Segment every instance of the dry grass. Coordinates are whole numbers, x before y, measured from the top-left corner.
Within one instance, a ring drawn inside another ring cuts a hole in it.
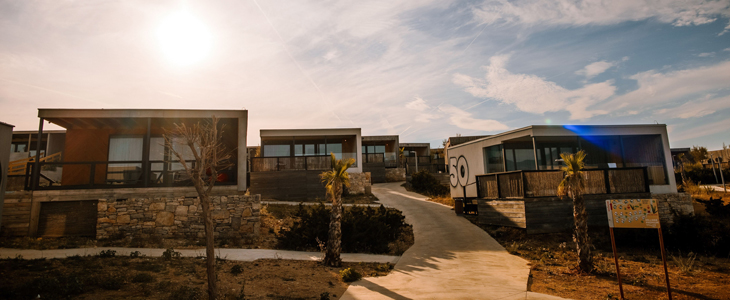
[[[594,250],[594,262],[596,269],[592,274],[579,275],[572,271],[577,262],[574,244],[569,233],[530,235],[526,235],[522,229],[493,226],[480,226],[512,253],[530,261],[531,269],[531,291],[574,299],[592,299],[599,300],[619,298],[619,293],[613,255],[611,251]],[[677,261],[667,256],[673,299],[730,299],[730,292],[727,288],[730,284],[730,259],[695,255],[682,255],[677,252],[673,254]],[[618,252],[624,292],[627,299],[667,299],[663,265],[658,247],[651,249],[633,249],[621,244]],[[477,217],[467,216],[473,223]]]
[[[65,259],[41,260],[0,260],[0,276],[14,280],[0,280],[0,299],[24,299],[35,298],[37,294],[43,299],[205,299],[207,284],[203,259],[191,258],[164,260],[157,258],[135,258],[121,257],[109,258],[87,257],[76,257]],[[221,299],[242,299],[242,289],[246,299],[319,299],[325,293],[336,299],[349,287],[339,276],[340,270],[352,268],[364,276],[384,276],[392,269],[392,265],[371,263],[343,263],[342,268],[330,268],[313,261],[260,260],[250,262],[228,261],[220,260],[216,263]]]
[[[434,197],[429,197],[427,200],[429,201],[438,203],[446,205],[453,208],[454,206],[454,199],[450,196],[438,196]]]

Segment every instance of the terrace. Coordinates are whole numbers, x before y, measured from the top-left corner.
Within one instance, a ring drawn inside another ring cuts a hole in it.
[[[239,138],[245,145],[245,111],[189,111],[157,110],[71,110],[39,109],[41,121],[38,135],[43,136],[43,120],[66,128],[66,134],[62,161],[39,161],[29,162],[25,172],[25,190],[78,189],[96,189],[187,186],[192,185],[182,166],[172,154],[171,148],[182,154],[188,163],[194,164],[192,153],[174,136],[171,144],[166,143],[162,135],[177,124],[191,125],[209,120],[210,116],[215,115],[219,117],[219,126],[222,130],[222,143],[232,154],[231,167],[220,171],[218,185],[237,185],[240,178],[245,190],[245,172],[240,176],[238,168],[238,152]],[[245,160],[241,165],[245,170]],[[239,132],[244,133],[241,138]]]

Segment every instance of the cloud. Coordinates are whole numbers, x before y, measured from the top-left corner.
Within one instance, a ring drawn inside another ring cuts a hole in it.
[[[461,86],[469,93],[476,97],[483,98],[490,98],[506,104],[510,104],[522,111],[535,114],[565,110],[571,113],[570,120],[586,119],[596,115],[607,114],[605,110],[588,110],[591,106],[612,96],[616,89],[612,81],[584,85],[580,89],[569,90],[554,83],[534,75],[522,74],[513,74],[504,68],[509,59],[509,55],[491,57],[489,65],[485,67],[486,71],[485,79],[480,79],[457,73],[453,76],[453,81],[456,85]]]
[[[406,108],[413,110],[420,111],[424,111],[430,108],[422,98],[417,97],[412,101],[406,104]]]
[[[701,53],[696,56],[700,57],[714,57],[715,55],[715,53],[713,52],[708,52],[704,53]]]
[[[609,25],[627,21],[637,21],[651,19],[678,26],[700,25],[713,22],[720,16],[726,17],[730,16],[730,4],[726,1],[686,0],[617,0],[611,1],[589,0],[519,0],[515,1],[499,0],[487,0],[473,10],[474,16],[479,22],[488,24],[503,23],[509,24],[540,25],[558,25],[571,26],[594,25]]]
[[[683,100],[689,97],[697,98],[708,93],[715,93],[719,90],[727,89],[730,81],[730,60],[713,65],[692,69],[670,71],[661,73],[654,70],[638,73],[629,78],[637,81],[638,88],[632,91],[614,98],[604,104],[602,108],[614,110],[619,108],[626,109],[636,109],[643,110],[664,103]]]
[[[615,63],[604,61],[598,61],[588,65],[584,68],[575,72],[576,74],[584,76],[589,79],[594,77],[604,72],[615,65]]]
[[[509,129],[507,125],[495,120],[479,119],[472,117],[472,114],[451,105],[441,105],[439,110],[449,115],[449,121],[451,124],[463,129],[467,129],[481,131],[503,131]]]
[[[714,97],[717,95],[709,94],[704,97],[699,99],[693,99],[684,103],[684,104],[671,108],[661,109],[656,112],[656,115],[674,118],[686,119],[703,117],[724,109],[730,108],[730,96],[718,97]]]

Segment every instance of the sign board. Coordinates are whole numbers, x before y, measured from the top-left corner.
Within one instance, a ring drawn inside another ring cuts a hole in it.
[[[616,200],[606,200],[606,206],[608,215],[609,227],[614,228],[647,228],[656,229],[660,228],[660,223],[657,202],[655,199],[620,199]]]

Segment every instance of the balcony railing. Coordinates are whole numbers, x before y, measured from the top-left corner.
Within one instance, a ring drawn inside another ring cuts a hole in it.
[[[27,164],[24,186],[26,190],[73,189],[106,188],[141,187],[191,186],[192,182],[180,163],[175,161],[149,161],[146,168],[144,161],[88,161],[84,162],[39,162],[38,165],[40,170],[38,178],[34,180],[33,175],[34,161]],[[227,169],[218,171],[217,185],[237,185],[236,172],[236,166]],[[187,164],[191,167],[195,165],[195,160],[187,160]]]
[[[490,199],[507,198],[524,198],[557,197],[557,188],[564,176],[564,172],[557,170],[529,170],[527,171],[516,171],[496,173],[476,176],[478,197]],[[585,182],[584,194],[644,193],[649,192],[649,183],[647,169],[643,166],[633,168],[591,169],[583,170]]]
[[[331,156],[327,155],[323,155],[321,156],[308,156],[286,157],[257,157],[251,158],[251,172],[257,172],[283,171],[288,170],[326,170],[331,169]]]

